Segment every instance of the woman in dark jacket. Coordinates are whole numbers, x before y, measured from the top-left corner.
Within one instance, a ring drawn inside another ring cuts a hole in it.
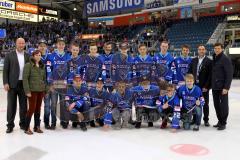
[[[28,110],[26,116],[26,124],[25,133],[29,135],[32,135],[33,133],[30,128],[31,116],[32,118],[33,112],[34,114],[34,132],[40,133],[44,133],[43,132],[40,128],[40,115],[42,100],[45,94],[46,90],[46,78],[45,69],[44,65],[41,60],[41,53],[38,49],[32,53],[32,56],[29,63],[28,63],[24,66],[23,77],[23,86],[25,93],[28,98],[29,102],[29,105]]]

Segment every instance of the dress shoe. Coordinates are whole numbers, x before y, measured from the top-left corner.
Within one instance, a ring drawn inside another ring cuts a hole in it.
[[[226,126],[225,125],[221,125],[216,129],[219,130],[225,130],[226,128]]]
[[[12,133],[13,132],[13,128],[9,128],[11,127],[7,128],[6,133]]]
[[[204,122],[204,124],[207,128],[208,127],[210,126],[209,122]]]

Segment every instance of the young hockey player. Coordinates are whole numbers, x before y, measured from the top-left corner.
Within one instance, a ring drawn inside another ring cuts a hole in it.
[[[110,42],[106,42],[104,45],[103,50],[104,50],[102,54],[101,56],[100,54],[100,59],[101,59],[103,63],[102,72],[102,77],[104,80],[104,88],[110,92],[114,91],[113,90],[113,84],[111,78],[111,69],[113,53],[112,50],[112,44]]]
[[[147,63],[145,62],[149,63],[153,63],[153,60],[151,56],[147,54],[147,50],[148,52],[147,47],[145,44],[141,44],[138,46],[138,50],[139,54],[138,56],[134,58],[134,63]]]
[[[42,59],[41,57],[42,62],[46,65],[46,63],[50,54],[48,51],[47,41],[43,39],[42,39],[38,41],[38,49],[41,53]]]
[[[155,55],[153,59],[155,63],[160,64],[166,65],[169,69],[171,69],[171,65],[174,59],[170,53],[168,51],[169,43],[166,41],[162,41],[160,47],[161,51]]]
[[[56,107],[58,102],[58,98],[59,96],[60,106],[60,115],[61,125],[65,130],[68,126],[69,120],[67,117],[69,117],[67,113],[68,113],[65,107],[63,102],[64,98],[63,94],[65,91],[67,83],[67,75],[68,77],[67,68],[67,62],[72,58],[69,54],[64,51],[65,46],[65,42],[63,38],[59,38],[56,43],[57,49],[51,55],[49,59],[51,60],[47,62],[47,77],[48,83],[53,85],[55,91],[52,94],[52,106],[53,110],[56,110]],[[56,123],[56,119],[54,116],[54,122],[52,122],[52,129],[55,129]]]
[[[147,46],[144,44],[140,44],[138,48],[139,55],[133,59],[134,62],[132,66],[133,79],[132,80],[134,84],[132,85],[136,86],[137,84],[137,80],[135,80],[142,76],[144,76],[150,74],[152,65],[154,65],[154,64],[153,60],[151,56],[147,54]],[[134,80],[136,81],[133,81]]]
[[[96,88],[91,88],[89,92],[89,96],[91,97],[91,107],[94,108],[99,107],[100,112],[103,112],[103,111],[108,109],[105,108],[110,108],[112,107],[112,103],[110,103],[111,99],[111,94],[108,92],[104,90],[103,86],[104,86],[103,80],[100,76],[97,80],[96,84]],[[95,117],[95,110],[93,110],[90,114],[91,119],[90,124],[91,127],[95,127],[95,124],[94,119],[96,118],[96,120],[99,124],[102,127],[104,124],[104,118],[100,117]],[[102,113],[98,113],[100,114]],[[104,116],[103,114],[102,116]]]
[[[55,123],[56,119],[56,117],[55,112],[50,104],[51,104],[52,96],[52,90],[49,90],[47,94],[45,95],[44,100],[44,120],[45,128],[47,129],[51,129],[51,126],[49,124],[49,118],[51,114],[51,116],[53,125]],[[45,64],[46,70],[46,76],[47,74],[47,70],[49,70],[50,69],[48,65],[50,61],[51,64],[51,58],[50,60],[51,55],[48,51],[47,46],[47,41],[43,39],[40,39],[38,43],[38,49],[41,53],[41,61]]]
[[[202,112],[202,108],[204,104],[204,99],[202,96],[202,92],[200,88],[198,86],[194,85],[194,78],[192,74],[187,74],[185,77],[185,81],[186,85],[181,86],[178,90],[178,94],[180,99],[182,99],[182,104],[181,113],[183,121],[183,126],[185,130],[189,130],[192,118],[192,115],[195,114],[196,118],[195,125],[193,129],[194,131],[198,131],[201,123]]]
[[[131,116],[131,112],[133,100],[133,96],[132,91],[126,88],[126,83],[123,81],[121,81],[117,83],[117,89],[115,94],[113,95],[114,99],[114,107],[112,111],[112,117],[115,123],[113,126],[114,129],[120,129],[123,127],[130,128],[133,126],[129,123]]]
[[[125,81],[129,79],[129,77],[130,79],[132,74],[131,67],[133,61],[132,57],[128,55],[128,52],[129,48],[127,43],[125,42],[123,43],[121,43],[119,47],[120,49],[120,54],[114,54],[112,58],[112,69],[111,67],[112,79],[114,83],[115,83],[119,81]]]
[[[83,81],[80,75],[79,74],[75,74],[73,81],[73,85],[69,86],[67,93],[65,97],[66,105],[68,111],[72,114],[77,115],[77,121],[78,119],[77,125],[79,121],[80,127],[83,131],[86,131],[87,130],[86,125],[84,121],[85,116],[84,118],[83,112],[85,112],[89,110],[90,106],[91,105],[89,96],[87,86],[83,84]]]
[[[79,55],[80,47],[79,49],[79,44],[75,42],[73,42],[73,44],[72,42],[70,46],[72,57],[71,55],[71,60],[69,60],[68,65],[68,83],[70,86],[73,82],[73,78],[75,73],[79,71],[83,70],[83,56],[81,56]]]
[[[140,83],[139,86],[134,87],[131,89],[133,93],[135,106],[136,106],[136,115],[137,121],[136,119],[136,124],[135,128],[139,129],[140,128],[141,128],[142,117],[147,116],[144,118],[147,118],[148,122],[148,127],[153,127],[153,121],[155,121],[158,117],[158,113],[156,107],[156,101],[159,95],[160,91],[158,86],[152,85],[150,84],[150,80],[146,78],[148,77],[146,76],[144,76],[139,79]]]
[[[84,78],[89,88],[94,87],[95,87],[96,84],[95,83],[98,77],[102,75],[102,66],[103,64],[100,58],[98,53],[97,52],[97,47],[96,43],[91,43],[89,47],[90,47],[89,51],[91,52],[86,56],[85,56],[83,64],[86,67],[82,70],[84,70]]]
[[[174,74],[173,83],[179,86],[184,85],[185,83],[185,82],[184,78],[186,74],[187,74],[190,67],[190,64],[192,60],[190,56],[189,58],[189,51],[190,53],[189,46],[187,45],[183,45],[182,48],[182,52],[181,56],[178,57],[174,59],[173,64],[172,62],[172,66]]]
[[[158,108],[158,110],[162,118],[162,123],[160,128],[163,129],[164,129],[168,126],[167,125],[168,118],[172,116],[172,122],[171,126],[173,131],[175,131],[180,128],[179,124],[180,118],[180,101],[177,94],[175,90],[175,86],[172,84],[168,84],[166,90],[167,88],[167,94],[164,96],[160,96],[156,103]]]

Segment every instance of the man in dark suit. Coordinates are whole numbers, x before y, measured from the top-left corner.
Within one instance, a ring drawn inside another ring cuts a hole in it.
[[[202,90],[204,99],[205,99],[205,104],[203,108],[204,118],[203,116],[204,124],[207,128],[208,127],[210,126],[209,121],[209,91],[211,87],[211,78],[212,62],[206,55],[206,50],[204,45],[199,45],[198,48],[198,56],[192,59],[192,61],[190,65],[189,73],[193,74],[195,79],[195,84],[199,86]]]
[[[7,120],[8,124],[7,125],[7,129],[6,133],[10,133],[12,132],[14,127],[15,127],[14,121],[16,113],[17,107],[17,96],[19,100],[19,110],[20,120],[19,124],[21,129],[25,129],[25,119],[27,108],[27,99],[24,92],[22,80],[23,68],[25,64],[29,61],[29,59],[28,55],[24,52],[25,44],[25,40],[22,38],[18,38],[16,41],[16,50],[7,54],[6,55],[4,63],[3,74],[3,82],[5,91],[7,91]]]
[[[216,112],[217,117],[218,119],[218,123],[213,126],[219,129],[217,130],[223,130],[226,128],[227,120],[229,112],[228,97],[228,92],[230,88],[233,76],[233,69],[231,61],[223,52],[223,45],[220,43],[216,43],[214,46],[214,50],[215,54],[213,56],[212,77],[212,89],[214,105]]]

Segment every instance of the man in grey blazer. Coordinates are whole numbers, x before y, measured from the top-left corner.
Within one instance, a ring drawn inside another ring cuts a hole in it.
[[[6,133],[10,133],[12,132],[14,127],[15,127],[14,121],[16,113],[17,107],[17,96],[19,100],[19,112],[20,120],[19,124],[21,129],[24,129],[25,125],[25,117],[27,109],[27,100],[26,96],[24,92],[22,80],[23,68],[25,64],[29,61],[29,56],[24,52],[25,46],[25,40],[22,38],[18,38],[16,41],[16,50],[7,54],[6,55],[4,62],[3,75],[3,82],[5,91],[7,91],[7,123],[8,121]]]

